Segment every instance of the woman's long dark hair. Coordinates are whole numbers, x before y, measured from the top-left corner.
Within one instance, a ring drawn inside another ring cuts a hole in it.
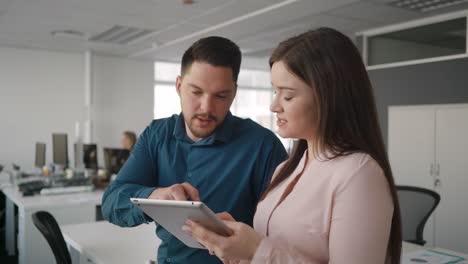
[[[290,72],[301,79],[313,89],[314,99],[314,119],[315,123],[313,149],[309,150],[316,156],[325,149],[329,154],[326,158],[331,159],[357,152],[365,153],[371,156],[382,168],[389,185],[394,207],[394,211],[388,248],[387,263],[400,264],[401,244],[401,225],[399,204],[391,169],[385,149],[379,124],[372,87],[364,65],[357,49],[349,38],[336,30],[328,28],[319,28],[281,42],[270,57],[270,67],[276,62],[282,61]],[[306,140],[298,140],[295,145],[290,156],[265,191],[264,196],[292,174],[308,147]]]

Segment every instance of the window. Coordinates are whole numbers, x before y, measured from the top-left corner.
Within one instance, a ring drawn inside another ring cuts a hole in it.
[[[273,116],[269,109],[271,101],[271,91],[266,89],[265,90],[261,89],[256,90],[250,89],[244,89],[239,87],[237,93],[236,97],[231,107],[231,112],[237,116],[244,118],[249,118],[267,128],[270,129],[272,128],[272,122]]]
[[[468,56],[467,45],[467,19],[466,14],[462,15],[457,13],[444,16],[424,19],[378,29],[362,32],[363,40],[364,61],[370,70],[374,69],[397,66],[460,58]]]
[[[269,109],[272,100],[273,90],[271,89],[270,74],[268,71],[251,70],[246,70],[242,69],[239,74],[238,81],[238,88],[236,97],[231,107],[231,112],[235,115],[244,118],[249,118],[267,128],[272,129],[272,125],[273,115]]]
[[[274,121],[274,116],[269,109],[273,96],[273,91],[271,88],[269,71],[251,70],[241,69],[238,80],[238,85],[236,97],[230,109],[233,114],[242,118],[249,118],[263,126],[271,130],[276,131],[277,127]],[[180,73],[180,64],[157,61],[154,66],[155,70],[154,101],[154,118],[157,119],[171,116],[173,114],[177,114],[181,111],[179,98],[175,89],[175,82],[176,78]],[[280,138],[287,149],[293,141]]]
[[[175,84],[162,84],[156,83],[154,87],[154,117],[155,119],[167,117],[171,116],[171,115],[180,113],[181,111],[179,98],[176,91]]]

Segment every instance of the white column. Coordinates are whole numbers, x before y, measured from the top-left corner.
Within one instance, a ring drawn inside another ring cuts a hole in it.
[[[92,51],[87,50],[85,53],[85,91],[84,97],[85,103],[85,107],[84,112],[85,110],[83,129],[83,141],[86,143],[93,143],[93,92],[94,88],[93,67],[93,56]]]

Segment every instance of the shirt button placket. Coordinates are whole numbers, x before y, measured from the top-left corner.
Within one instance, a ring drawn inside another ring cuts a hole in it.
[[[192,170],[191,172],[192,168],[192,157],[194,149],[193,146],[190,149],[190,151],[188,155],[187,164],[187,173],[186,175],[188,179],[191,179],[193,175]]]

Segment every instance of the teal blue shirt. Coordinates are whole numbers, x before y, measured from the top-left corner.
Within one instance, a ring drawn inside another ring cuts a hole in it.
[[[147,198],[157,187],[166,187],[179,183],[188,182],[198,190],[202,201],[216,213],[227,211],[237,220],[251,225],[257,204],[276,167],[287,158],[286,151],[277,137],[269,130],[248,119],[241,119],[228,113],[223,123],[212,135],[197,142],[190,140],[186,133],[183,115],[178,115],[153,121],[145,130],[139,138],[129,158],[119,172],[116,180],[111,183],[104,193],[102,207],[104,218],[117,225],[127,227],[134,226],[152,221],[141,210],[130,202],[130,197]],[[169,263],[188,263],[199,264],[222,263],[217,257],[209,255],[207,250],[192,249],[186,246],[160,226],[156,226],[156,233],[162,241],[158,251],[158,264]]]

